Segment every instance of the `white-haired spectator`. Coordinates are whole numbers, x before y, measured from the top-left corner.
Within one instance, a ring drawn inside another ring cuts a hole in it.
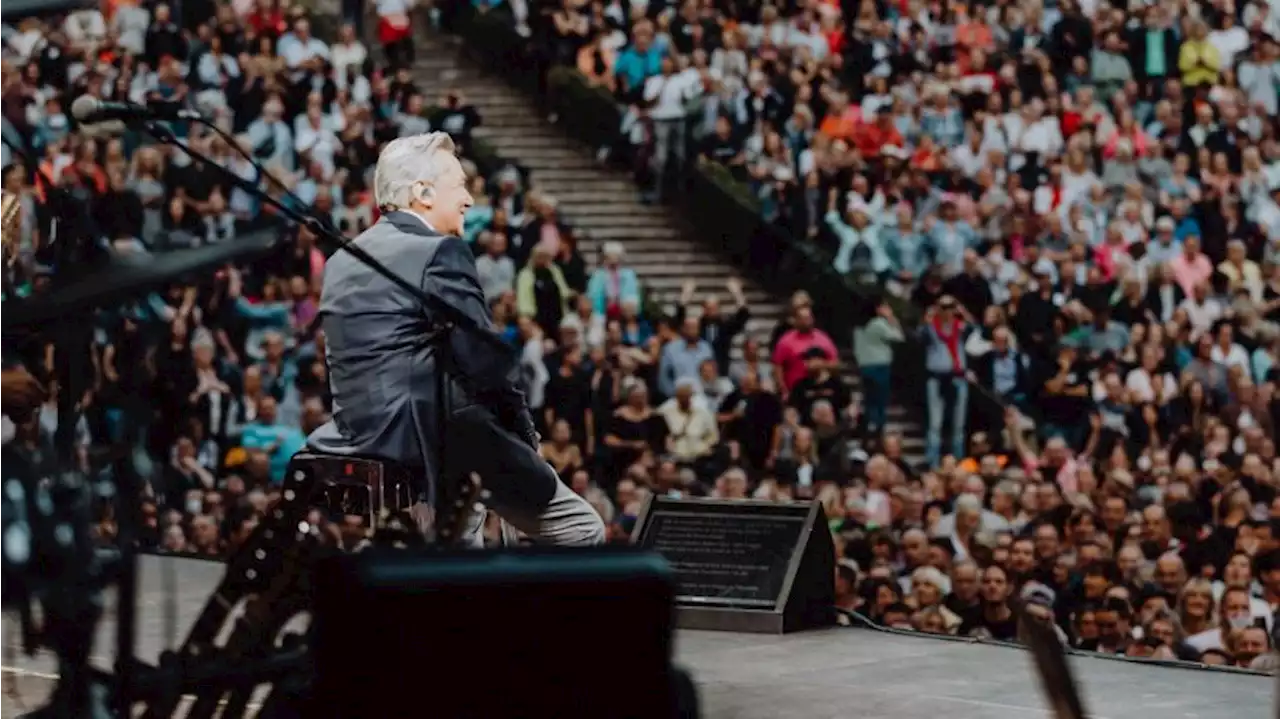
[[[267,98],[262,107],[261,115],[249,124],[246,131],[253,155],[258,162],[269,167],[276,166],[291,170],[297,166],[294,150],[294,139],[288,123],[284,121],[285,105],[278,95],[272,95]]]
[[[1009,519],[981,506],[988,489],[982,477],[978,475],[971,475],[963,479],[960,497],[969,497],[977,501],[980,511],[980,530],[986,532],[997,532],[1008,531],[1011,527]],[[955,534],[958,514],[961,504],[957,498],[955,511],[943,515],[932,529],[933,536],[950,538]],[[1006,492],[1013,488],[1008,484],[999,487]],[[967,499],[966,506],[971,506]]]
[[[667,451],[681,462],[692,463],[709,458],[719,440],[719,429],[714,416],[710,411],[694,402],[698,384],[695,378],[684,378],[677,381],[673,396],[661,405],[657,410],[667,424]]]

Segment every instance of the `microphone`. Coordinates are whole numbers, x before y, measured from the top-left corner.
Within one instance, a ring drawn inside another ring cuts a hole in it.
[[[151,120],[197,120],[203,118],[198,112],[182,108],[172,103],[154,103],[143,105],[125,102],[104,101],[91,95],[82,95],[71,104],[71,115],[81,124],[93,124],[112,121],[120,121],[127,123]]]

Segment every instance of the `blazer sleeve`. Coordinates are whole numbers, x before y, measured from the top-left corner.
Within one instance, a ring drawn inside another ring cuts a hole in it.
[[[475,392],[523,407],[523,394],[517,383],[520,376],[518,359],[495,329],[486,304],[472,253],[463,240],[455,237],[442,238],[436,254],[424,271],[422,286],[426,292],[468,319],[466,326],[455,323],[450,342],[453,355],[459,367],[465,368],[465,375]]]

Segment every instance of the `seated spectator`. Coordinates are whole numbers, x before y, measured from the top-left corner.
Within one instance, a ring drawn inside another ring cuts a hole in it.
[[[529,261],[516,276],[516,290],[518,310],[521,315],[533,318],[540,327],[558,328],[568,311],[568,302],[571,291],[560,268],[553,263],[554,253],[550,247],[540,244],[533,248]]]
[[[666,449],[676,460],[690,465],[709,460],[719,440],[719,431],[714,417],[711,412],[693,401],[698,383],[690,377],[677,381],[674,395],[657,409],[666,424]]]
[[[515,291],[516,270],[514,262],[507,254],[508,247],[505,235],[492,233],[485,231],[479,236],[478,245],[483,248],[483,254],[476,259],[477,272],[486,300],[493,301],[505,293]]]

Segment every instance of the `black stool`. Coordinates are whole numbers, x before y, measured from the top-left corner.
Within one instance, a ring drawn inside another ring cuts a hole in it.
[[[362,516],[369,530],[376,532],[386,518],[406,515],[415,500],[411,472],[402,465],[385,459],[364,455],[342,455],[303,451],[293,456],[286,471],[290,472],[306,467],[315,479],[310,503],[332,514]]]

